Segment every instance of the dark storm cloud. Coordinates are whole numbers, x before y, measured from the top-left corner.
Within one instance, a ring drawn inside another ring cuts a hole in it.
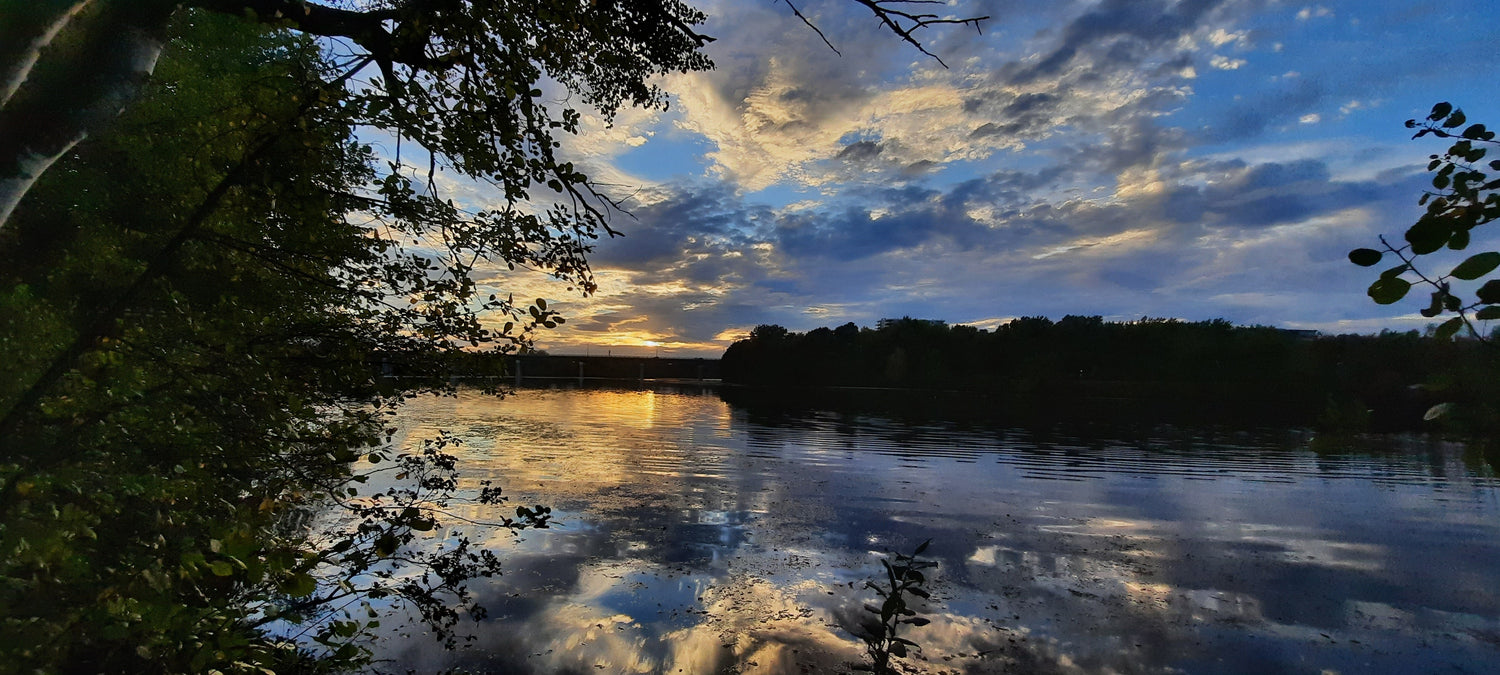
[[[1102,142],[1073,145],[1061,161],[1080,170],[1100,172],[1112,176],[1132,167],[1148,167],[1160,164],[1173,154],[1187,148],[1187,139],[1180,129],[1161,126],[1153,117],[1139,116],[1124,119],[1104,132]],[[1154,105],[1148,102],[1143,107]]]
[[[865,140],[861,140],[845,147],[839,152],[838,158],[854,162],[859,162],[874,159],[880,154],[883,148],[876,142]]]
[[[1037,92],[1011,97],[1007,94],[990,90],[964,102],[965,111],[976,112],[983,109],[999,107],[997,118],[1004,121],[985,123],[971,132],[970,137],[977,139],[993,136],[1022,137],[1038,137],[1050,131],[1057,125],[1060,115],[1057,110],[1062,101],[1061,97],[1053,94]]]
[[[1284,79],[1274,88],[1259,91],[1244,100],[1238,100],[1218,117],[1205,132],[1203,141],[1218,143],[1257,137],[1273,126],[1296,122],[1302,115],[1316,110],[1328,99],[1329,90],[1317,77],[1301,76],[1296,78]]]
[[[730,249],[746,246],[757,223],[770,217],[769,209],[745,204],[723,185],[678,194],[667,200],[632,209],[633,219],[616,225],[626,236],[605,242],[598,247],[593,259],[597,264],[633,269],[656,268],[677,263],[688,250],[713,248]]]
[[[1023,84],[1061,73],[1084,51],[1098,51],[1103,64],[1134,64],[1160,46],[1174,42],[1184,35],[1193,32],[1209,13],[1223,4],[1224,0],[1107,0],[1072,21],[1063,29],[1060,44],[1037,62],[1028,66],[1013,68],[1008,79],[1013,84]]]
[[[1017,97],[1003,109],[1003,113],[1010,117],[1016,117],[1039,112],[1050,112],[1059,99],[1056,95],[1038,92],[1024,94]]]
[[[1373,202],[1390,193],[1390,186],[1372,181],[1344,182],[1332,180],[1328,167],[1321,161],[1305,160],[1288,163],[1270,163],[1232,169],[1229,179],[1202,186],[1176,186],[1169,193],[1162,205],[1162,214],[1173,222],[1235,227],[1258,227],[1295,222]]]
[[[929,213],[920,211],[875,218],[866,209],[850,208],[838,213],[797,213],[781,219],[777,228],[777,243],[782,251],[795,258],[826,258],[839,261],[849,261],[922,244],[949,226],[932,218]]]
[[[1055,164],[1044,169],[1034,172],[1007,170],[999,171],[984,177],[973,179],[956,184],[942,198],[949,203],[990,206],[1002,210],[1013,210],[1037,201],[1039,192],[1055,184],[1067,169],[1062,164]],[[895,200],[898,196],[888,191],[885,198]]]
[[[927,173],[935,169],[939,166],[936,162],[924,159],[905,165],[901,171],[902,175],[908,177],[919,176]]]
[[[879,207],[852,207],[837,211],[813,211],[788,214],[778,219],[774,237],[779,249],[792,258],[813,258],[846,261],[861,259],[899,250],[939,243],[954,250],[999,249],[1016,246],[1026,237],[1066,231],[1066,226],[1052,218],[1052,210],[1033,193],[1053,183],[1064,169],[1052,167],[1039,172],[1001,171],[986,177],[964,181],[944,192],[910,185],[860,193],[860,200]],[[974,220],[968,211],[980,207],[988,208],[1005,223],[1001,228]]]

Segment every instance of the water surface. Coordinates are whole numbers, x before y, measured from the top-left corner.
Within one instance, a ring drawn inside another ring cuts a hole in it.
[[[937,421],[914,423],[877,416],[813,411],[768,414],[732,407],[710,390],[524,389],[501,400],[475,392],[413,400],[403,412],[397,442],[411,446],[445,428],[466,440],[459,452],[467,484],[492,479],[518,502],[551,505],[558,521],[555,529],[491,537],[506,562],[504,575],[477,587],[490,612],[468,649],[447,653],[419,634],[396,634],[378,644],[379,656],[423,673],[453,668],[512,673],[787,673],[848,671],[865,660],[861,635],[881,558],[931,539],[933,597],[923,613],[933,622],[909,633],[924,649],[904,663],[921,672],[1143,672],[1236,673],[1500,672],[1500,507],[1496,481],[1453,445],[1408,439],[1368,439],[1329,446],[1297,431],[1209,432],[1165,428],[1104,438]]]

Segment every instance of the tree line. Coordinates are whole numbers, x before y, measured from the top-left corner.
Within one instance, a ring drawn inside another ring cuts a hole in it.
[[[1497,373],[1495,354],[1473,341],[1436,340],[1413,331],[1331,336],[1260,326],[1237,326],[1223,320],[1193,322],[1155,318],[1113,323],[1097,316],[1068,316],[1056,321],[1043,317],[1021,317],[990,330],[908,317],[881,320],[874,329],[849,323],[797,333],[775,325],[760,325],[727,349],[722,360],[723,379],[728,383],[766,387],[863,387],[981,392],[1019,401],[1156,398],[1167,405],[1237,407],[1267,414],[1266,422],[1323,423],[1352,428],[1420,428],[1423,416],[1435,403],[1463,401],[1461,418],[1450,422],[1478,429],[1497,429],[1492,380]]]

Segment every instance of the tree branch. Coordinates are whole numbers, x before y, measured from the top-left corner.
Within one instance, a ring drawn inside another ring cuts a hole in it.
[[[801,13],[798,7],[789,0],[782,0],[790,7],[796,17],[802,21],[807,26],[812,29],[835,54],[842,56],[842,53],[833,45],[822,31],[805,16]]]
[[[908,11],[901,7],[916,5],[925,5],[948,6],[943,0],[853,0],[869,9],[889,30],[924,54],[932,58],[945,68],[947,64],[939,57],[927,49],[916,37],[915,32],[933,25],[972,25],[977,31],[981,30],[980,23],[991,17],[946,18],[936,14]]]

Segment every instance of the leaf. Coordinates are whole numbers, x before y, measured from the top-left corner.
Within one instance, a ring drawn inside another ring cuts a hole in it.
[[[1428,119],[1434,121],[1439,120],[1447,116],[1453,109],[1451,104],[1447,102],[1441,102],[1434,105]]]
[[[1411,269],[1410,265],[1405,263],[1383,271],[1380,275],[1381,278],[1390,278],[1395,277]]]
[[[1405,296],[1411,287],[1410,283],[1400,278],[1385,278],[1378,280],[1369,287],[1367,293],[1376,303],[1386,305],[1397,302]]]
[[[1489,306],[1481,309],[1475,315],[1476,319],[1481,320],[1491,320],[1500,318],[1500,306]]]
[[[1368,248],[1359,248],[1349,252],[1348,257],[1351,262],[1362,267],[1369,267],[1377,264],[1383,259],[1383,253],[1377,250]]]
[[[233,567],[229,562],[222,560],[218,560],[209,564],[210,570],[215,576],[226,577],[233,574]]]
[[[1476,293],[1477,296],[1480,301],[1487,304],[1500,304],[1500,279],[1492,279],[1479,288]]]
[[[1405,232],[1405,239],[1411,244],[1413,252],[1420,254],[1432,253],[1446,244],[1451,234],[1451,228],[1436,218],[1424,216]]]
[[[932,540],[928,539],[918,546],[914,551],[913,555],[921,555],[929,546]]]
[[[374,544],[377,555],[384,557],[392,554],[399,547],[400,543],[398,538],[391,534],[387,533],[378,538]]]
[[[1441,291],[1432,292],[1430,306],[1419,311],[1421,315],[1428,318],[1432,318],[1437,316],[1442,313],[1443,309],[1445,293]]]
[[[1449,115],[1447,120],[1441,125],[1445,128],[1455,128],[1464,124],[1467,118],[1461,110],[1455,110]]]
[[[316,590],[317,586],[316,580],[310,575],[306,573],[299,573],[294,575],[282,585],[281,590],[290,597],[304,597],[310,595]]]
[[[930,620],[924,617],[915,617],[913,618],[903,619],[902,622],[908,624],[916,626],[922,626],[930,624]]]
[[[1463,319],[1460,317],[1453,317],[1439,326],[1435,332],[1434,338],[1439,341],[1448,341],[1463,327]]]
[[[1452,270],[1451,275],[1464,280],[1474,280],[1494,270],[1500,263],[1500,252],[1489,251],[1471,256]]]
[[[1446,415],[1452,410],[1453,406],[1452,402],[1444,402],[1432,406],[1423,414],[1423,421],[1430,421],[1435,420]]]

